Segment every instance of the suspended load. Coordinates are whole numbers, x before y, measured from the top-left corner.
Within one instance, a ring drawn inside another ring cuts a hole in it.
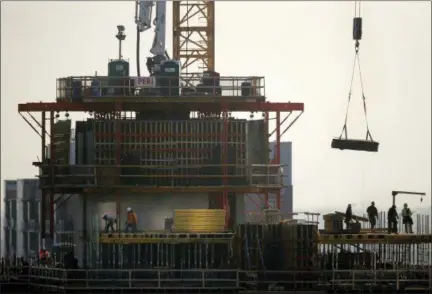
[[[341,134],[338,138],[334,138],[331,144],[331,148],[343,150],[363,151],[372,152],[378,152],[379,142],[373,140],[372,136],[370,132],[367,117],[366,98],[364,93],[362,76],[360,63],[359,56],[359,48],[360,42],[359,42],[362,38],[362,19],[360,16],[360,5],[359,3],[357,12],[357,1],[355,7],[355,16],[353,20],[353,38],[355,42],[355,54],[352,74],[349,93],[348,96],[348,103],[347,110],[344,123]],[[365,140],[359,139],[348,139],[347,123],[349,107],[351,100],[354,77],[356,66],[358,67],[364,110],[366,122],[366,136]]]

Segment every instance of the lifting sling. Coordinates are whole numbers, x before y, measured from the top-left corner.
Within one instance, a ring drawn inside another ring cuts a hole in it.
[[[344,124],[339,138],[335,138],[332,140],[331,147],[335,149],[361,151],[376,152],[378,151],[379,143],[374,141],[370,132],[368,122],[367,115],[366,98],[364,92],[362,75],[359,56],[359,51],[360,41],[362,37],[362,19],[360,15],[360,3],[355,2],[355,16],[353,20],[353,39],[355,42],[355,53],[348,97],[348,102]],[[360,84],[366,123],[366,140],[348,139],[347,122],[350,103],[351,101],[353,84],[356,67],[358,67]]]

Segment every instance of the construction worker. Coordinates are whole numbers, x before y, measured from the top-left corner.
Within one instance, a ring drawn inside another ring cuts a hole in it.
[[[348,204],[348,206],[345,213],[345,219],[346,229],[349,229],[353,214],[352,213],[352,209],[351,204]]]
[[[42,248],[41,250],[40,248],[39,255],[39,260],[41,265],[46,265],[49,257],[49,253],[46,249]]]
[[[407,204],[406,202],[403,207],[402,213],[402,220],[405,228],[405,232],[408,233],[413,233],[412,227],[413,225],[412,213],[410,209]]]
[[[110,215],[105,213],[102,218],[105,222],[105,226],[104,231],[106,233],[108,233],[111,228],[111,232],[114,232],[114,224],[118,222],[117,221],[116,216]]]
[[[375,206],[375,202],[371,202],[371,205],[368,207],[366,213],[367,211],[368,218],[371,226],[371,230],[373,231],[376,225],[376,221],[378,217],[378,211],[376,207]]]
[[[393,205],[388,211],[388,234],[392,234],[393,233],[397,234],[398,232],[398,227],[397,229],[398,221],[398,214],[396,209],[396,205]]]
[[[137,216],[135,212],[133,211],[131,207],[128,207],[127,210],[127,220],[125,226],[125,232],[130,232],[135,233],[137,230]]]

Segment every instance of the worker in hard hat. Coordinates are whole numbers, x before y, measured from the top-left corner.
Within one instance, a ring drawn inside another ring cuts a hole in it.
[[[376,225],[376,221],[378,217],[378,211],[375,205],[375,202],[371,202],[371,205],[368,207],[366,213],[367,211],[368,218],[371,226],[371,230],[373,231]]]
[[[405,203],[402,210],[402,221],[404,225],[406,234],[407,233],[413,233],[412,227],[413,225],[412,213],[410,209],[407,204],[408,203]]]
[[[398,232],[398,215],[396,207],[396,205],[392,205],[392,206],[388,211],[388,234],[392,234],[393,233],[397,234]]]
[[[109,231],[114,232],[114,224],[118,223],[117,222],[117,220],[116,216],[105,213],[104,213],[102,217],[102,218],[105,222],[104,234],[105,233],[109,233]]]
[[[351,204],[348,204],[345,214],[345,219],[346,229],[349,229],[350,227],[350,226],[352,219],[353,215],[352,212],[352,208]]]
[[[131,207],[128,207],[127,210],[127,220],[125,226],[125,232],[131,232],[133,233],[137,231],[137,216],[135,212],[133,211]]]
[[[45,248],[41,248],[39,252],[39,260],[40,264],[45,266],[47,264],[49,257],[49,253]]]

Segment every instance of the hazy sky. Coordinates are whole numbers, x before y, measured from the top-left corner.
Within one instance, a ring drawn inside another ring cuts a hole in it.
[[[393,189],[426,191],[430,195],[431,189],[431,4],[427,2],[363,2],[364,31],[360,50],[365,90],[368,101],[369,121],[373,137],[381,143],[379,154],[331,150],[330,143],[333,136],[339,135],[344,118],[353,57],[352,24],[354,6],[352,2],[228,2],[216,2],[216,69],[222,75],[265,76],[267,98],[272,101],[296,101],[305,103],[305,113],[283,139],[294,141],[293,162],[294,201],[295,209],[330,207],[345,207],[346,203],[363,203],[375,200],[378,206],[389,207],[390,193]],[[115,58],[117,54],[116,25],[125,24],[128,35],[124,48],[124,56],[130,58],[133,65],[131,74],[135,74],[134,2],[2,2],[1,19],[1,133],[1,180],[8,178],[33,177],[38,171],[30,165],[40,155],[39,138],[17,113],[17,103],[55,100],[57,77],[90,75],[97,71],[101,75],[106,74],[108,58]],[[364,119],[357,79],[350,115],[349,128],[353,137],[364,138]],[[142,38],[143,57],[147,55],[154,34],[149,31]],[[168,51],[171,52],[171,4],[168,8]],[[412,206],[420,205],[419,199],[412,199]]]

